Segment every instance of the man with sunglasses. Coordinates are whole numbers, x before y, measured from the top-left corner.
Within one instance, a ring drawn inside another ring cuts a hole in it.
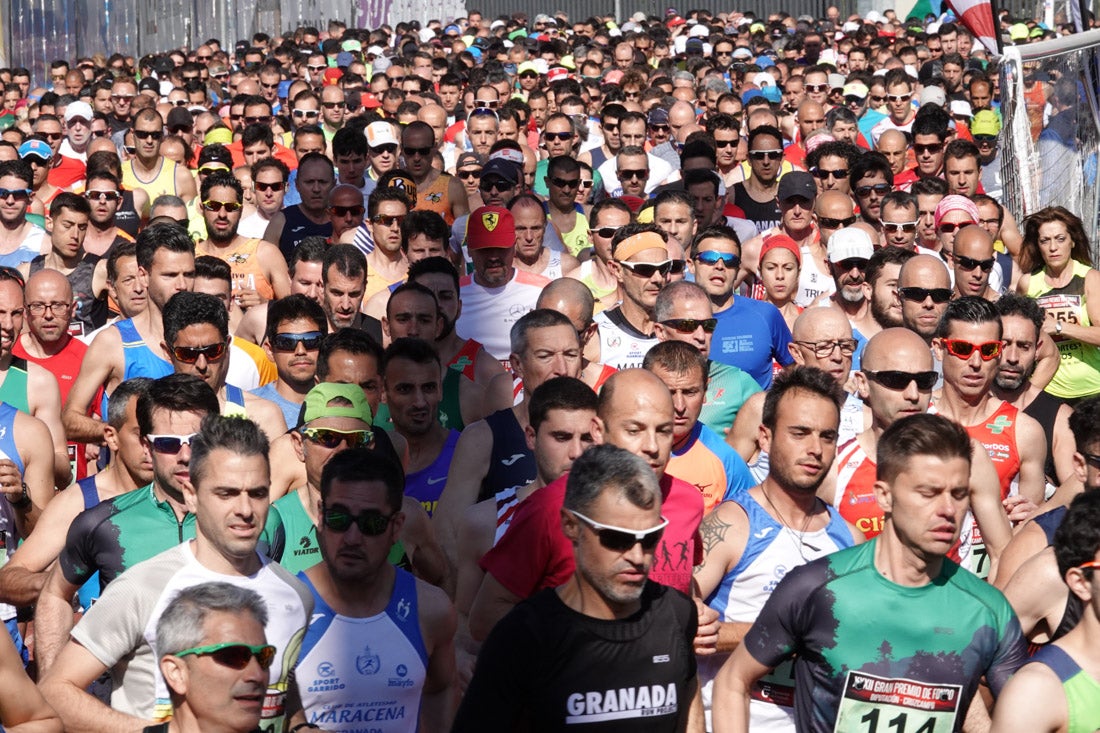
[[[986,230],[975,224],[962,227],[956,235],[950,260],[953,266],[955,298],[970,296],[983,298],[991,302],[996,301],[1002,293],[992,285],[992,275],[997,261],[992,237]]]
[[[701,594],[722,617],[717,656],[702,661],[703,700],[709,712],[716,699],[712,696],[712,682],[727,654],[738,645],[775,586],[774,579],[807,562],[863,541],[863,535],[832,507],[814,495],[829,474],[835,452],[841,405],[846,398],[836,377],[813,367],[799,366],[782,371],[764,399],[756,427],[769,467],[759,484],[721,503],[704,521],[701,531],[714,541],[707,544],[705,558],[695,575]],[[789,701],[792,688],[791,669],[786,665],[769,674],[754,696],[749,715],[751,725],[782,730],[788,727],[794,712]]]
[[[768,124],[756,126],[748,135],[748,156],[749,172],[745,179],[730,187],[727,199],[745,212],[745,217],[754,223],[761,233],[779,225],[782,217],[777,199],[783,154],[783,134],[778,128]]]
[[[235,307],[244,311],[263,302],[288,295],[290,290],[289,272],[276,244],[255,238],[248,238],[237,234],[243,207],[243,187],[232,173],[218,171],[207,176],[202,182],[200,206],[208,238],[195,246],[196,255],[212,255],[229,263],[232,274],[232,293]]]
[[[1100,495],[1090,492],[1075,498],[1051,541],[1052,548],[1043,551],[1044,585],[1047,590],[1076,611],[1079,618],[1068,633],[1042,648],[1032,656],[1031,662],[1020,669],[1005,688],[994,710],[992,730],[1001,733],[1041,730],[1084,730],[1100,726],[1100,708],[1097,703],[1095,665],[1097,638],[1100,634],[1100,613],[1097,609],[1098,588],[1097,571],[1100,566],[1100,536],[1096,530],[1100,521]]]
[[[599,349],[593,356],[594,360],[619,369],[639,367],[647,351],[658,342],[654,330],[654,307],[659,293],[668,284],[674,261],[669,256],[667,235],[653,224],[626,224],[618,229],[612,239],[611,258],[607,265],[618,282],[622,298],[618,306],[601,311],[594,319],[598,325]]]
[[[264,431],[272,440],[287,431],[282,409],[276,404],[226,382],[230,364],[229,353],[228,313],[223,302],[212,294],[185,291],[174,295],[164,307],[163,316],[164,341],[161,346],[168,354],[175,373],[189,374],[200,377],[215,391],[222,406],[220,413],[227,416],[250,417],[263,427]]]
[[[252,390],[253,394],[272,402],[280,407],[287,425],[296,424],[304,397],[315,383],[318,354],[323,339],[328,332],[328,322],[323,310],[317,302],[301,294],[293,294],[271,302],[267,308],[267,320],[263,344],[266,356],[274,363],[278,377],[275,381]]]
[[[711,359],[737,367],[749,373],[764,390],[771,384],[773,360],[784,366],[794,362],[786,346],[790,341],[790,331],[778,309],[772,304],[734,294],[735,280],[740,268],[741,248],[736,233],[728,227],[718,225],[704,229],[696,235],[691,247],[691,260],[696,281],[705,290],[710,298],[717,322],[710,350]]]
[[[934,351],[943,364],[943,388],[935,397],[936,412],[963,424],[969,434],[984,446],[997,471],[1001,498],[1011,520],[1020,520],[1044,500],[1045,478],[1046,438],[1041,425],[1014,405],[999,398],[992,391],[1003,347],[1001,322],[994,306],[985,299],[969,296],[952,301],[945,309],[933,343]],[[957,555],[962,565],[985,577],[990,569],[985,562],[982,534],[967,526],[962,533]],[[1006,542],[997,538],[990,551],[996,558]]]
[[[176,195],[189,203],[198,193],[195,179],[187,168],[164,157],[160,152],[160,144],[165,135],[163,119],[156,110],[146,108],[136,114],[131,128],[135,139],[135,155],[122,163],[122,182],[124,187],[131,190],[142,189],[151,201],[164,194]]]
[[[428,123],[417,120],[403,127],[401,137],[404,165],[416,186],[418,210],[430,210],[439,213],[450,226],[456,219],[469,213],[470,208],[465,189],[459,177],[434,169],[433,156],[437,148],[434,131]],[[442,108],[435,106],[442,116]]]
[[[405,519],[403,508],[404,472],[398,462],[379,458],[360,448],[340,452],[326,464],[321,479],[317,511],[321,520],[316,534],[323,561],[300,573],[313,594],[316,610],[302,643],[301,659],[289,695],[290,726],[349,730],[346,720],[376,721],[406,719],[396,730],[446,730],[451,719],[453,702],[455,616],[453,606],[443,591],[393,566],[387,557],[401,532]]]
[[[50,183],[62,188],[67,188],[80,181],[84,176],[89,144],[91,140],[91,123],[94,114],[89,103],[82,101],[74,101],[67,106],[63,116],[65,136],[61,141],[49,177]]]
[[[122,191],[120,179],[107,170],[92,171],[86,180],[83,196],[91,206],[89,225],[84,242],[84,249],[93,255],[106,256],[112,248],[126,242],[134,242],[134,237],[130,233],[118,225],[116,218],[120,207],[124,202],[125,195]],[[133,201],[134,211],[126,212],[127,224],[137,224],[137,219],[148,204],[143,192],[134,192]],[[128,220],[132,214],[135,220]]]
[[[47,234],[43,228],[28,220],[27,216],[34,193],[34,170],[26,159],[34,149],[33,156],[45,155],[41,148],[49,147],[41,141],[31,139],[20,147],[21,160],[0,161],[0,266],[14,268],[37,257],[42,251]]]
[[[888,116],[875,125],[871,131],[871,143],[877,146],[879,139],[884,132],[892,129],[907,133],[911,130],[916,113],[912,100],[913,92],[912,79],[904,68],[893,68],[882,78],[887,93],[886,98],[886,105]]]
[[[276,158],[268,157],[258,161],[251,166],[252,196],[256,210],[251,214],[242,218],[238,225],[238,234],[249,239],[262,239],[271,220],[283,207],[289,173],[287,166]]]
[[[893,190],[894,180],[891,168],[885,157],[877,153],[863,153],[850,168],[850,176],[852,192],[859,207],[859,213],[862,220],[871,226],[873,232],[878,230],[880,220],[882,199]]]
[[[482,647],[476,671],[457,714],[453,731],[478,731],[495,725],[510,728],[525,720],[540,720],[557,729],[570,725],[601,724],[609,707],[620,711],[614,715],[624,725],[644,724],[654,731],[702,730],[702,723],[692,642],[699,622],[690,599],[658,584],[659,569],[670,544],[683,536],[673,517],[678,504],[642,458],[611,445],[593,447],[575,461],[568,477],[538,491],[521,506],[548,493],[555,497],[542,530],[559,535],[576,571],[544,586],[542,591],[504,617]],[[638,629],[664,629],[663,635],[629,633],[636,623]],[[594,624],[607,631],[594,637]],[[692,541],[685,537],[685,552]]]
[[[196,431],[179,435],[147,435],[153,450],[188,454],[189,462],[179,482],[178,506],[156,510],[175,518],[182,509],[177,532],[164,531],[165,518],[157,520],[169,547],[130,567],[107,586],[99,600],[77,624],[41,683],[43,692],[70,729],[133,729],[163,720],[171,711],[171,699],[154,650],[153,630],[168,603],[181,590],[209,581],[226,581],[258,593],[273,610],[264,631],[275,650],[267,677],[259,682],[265,689],[261,729],[282,730],[286,684],[299,653],[298,644],[315,605],[308,588],[263,552],[263,533],[283,529],[277,513],[270,505],[269,444],[260,428],[250,420],[207,414]],[[109,669],[115,681],[110,708],[84,691],[88,684]],[[192,516],[193,539],[187,540],[182,523]]]
[[[871,299],[865,276],[867,265],[875,250],[870,237],[862,227],[852,226],[836,230],[829,239],[828,256],[829,268],[835,283],[834,291],[819,303],[835,308],[845,316],[851,325],[855,338],[862,344],[880,329],[871,312],[870,303]],[[855,358],[855,365],[858,369],[859,356],[858,351]]]
[[[170,602],[157,622],[155,647],[160,671],[165,680],[171,702],[171,721],[146,727],[142,733],[195,733],[217,727],[229,733],[254,733],[260,722],[270,666],[274,663],[275,647],[266,643],[265,627],[269,618],[268,606],[256,592],[224,582],[208,582],[184,589]]]
[[[367,276],[364,300],[368,300],[376,294],[404,281],[408,268],[408,261],[402,248],[402,224],[409,211],[409,197],[403,188],[385,186],[374,190],[369,196],[367,204],[367,219],[363,225],[369,230],[374,247],[366,254],[367,264]]]
[[[875,500],[887,511],[882,533],[873,540],[823,557],[787,573],[774,589],[744,639],[718,673],[714,689],[715,733],[745,731],[751,686],[776,666],[793,660],[795,724],[802,730],[853,730],[872,720],[901,720],[928,728],[962,729],[964,719],[986,712],[978,688],[984,677],[996,697],[1010,676],[1027,657],[1019,625],[1003,595],[947,559],[968,508],[972,446],[964,429],[939,415],[913,415],[897,422],[884,432],[877,449],[879,478],[875,485]],[[957,664],[920,664],[928,658],[958,660]],[[914,612],[895,612],[902,606]]]

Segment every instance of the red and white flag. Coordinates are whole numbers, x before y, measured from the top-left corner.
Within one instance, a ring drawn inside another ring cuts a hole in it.
[[[945,5],[950,8],[959,20],[982,44],[992,54],[1000,54],[999,35],[992,2],[988,0],[945,0]]]

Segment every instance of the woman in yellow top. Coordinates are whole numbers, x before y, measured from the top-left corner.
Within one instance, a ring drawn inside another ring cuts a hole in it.
[[[1100,305],[1100,272],[1093,268],[1086,234],[1079,218],[1061,206],[1043,208],[1026,219],[1021,262],[1022,275],[1016,288],[1020,293],[1036,299],[1045,312],[1043,331],[1058,345],[1060,364],[1046,389],[1055,396],[1072,401],[1100,393],[1100,324]]]

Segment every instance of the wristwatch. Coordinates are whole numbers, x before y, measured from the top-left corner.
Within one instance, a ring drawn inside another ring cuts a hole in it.
[[[28,488],[25,482],[21,482],[22,494],[18,500],[13,501],[9,500],[12,506],[17,509],[27,509],[32,503],[32,502],[29,496]]]

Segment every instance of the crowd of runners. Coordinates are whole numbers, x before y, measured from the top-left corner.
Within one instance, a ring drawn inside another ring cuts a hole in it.
[[[1003,203],[1004,122],[997,63],[953,17],[899,18],[892,10],[844,18],[831,6],[822,18],[669,9],[663,17],[482,16],[356,30],[341,23],[134,58],[123,54],[53,61],[43,79],[18,66],[0,69],[0,620],[0,721],[8,732],[591,731],[1091,732],[1100,727],[1100,461],[1100,282],[1081,212],[1053,204],[1018,221]],[[1055,69],[1033,68],[1023,80],[1030,132],[1041,150],[1075,150],[1083,88]],[[999,13],[1005,43],[1030,43],[1064,31]]]

